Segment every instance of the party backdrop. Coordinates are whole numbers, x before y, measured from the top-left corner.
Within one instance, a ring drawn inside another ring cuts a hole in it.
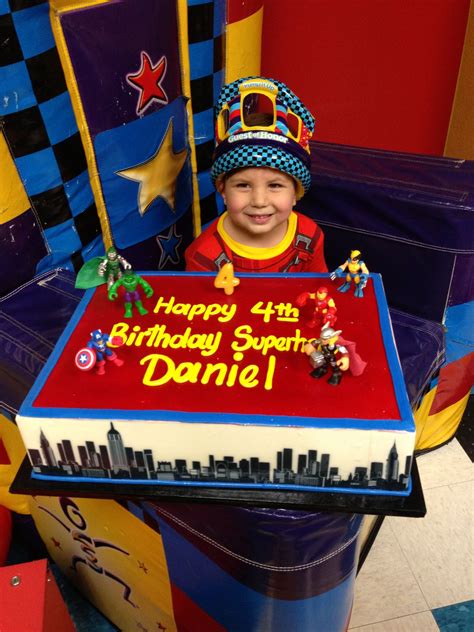
[[[83,0],[72,2],[65,0],[6,0],[0,3],[0,31],[4,42],[0,48],[0,158],[3,166],[0,184],[0,295],[4,295],[35,275],[61,266],[77,272],[85,261],[101,253],[113,243],[137,269],[182,269],[184,250],[192,238],[223,209],[209,178],[214,136],[213,106],[222,85],[231,75],[226,72],[226,59],[232,59],[229,73],[258,72],[262,2],[235,9],[240,3],[221,0],[210,1],[182,0]]]

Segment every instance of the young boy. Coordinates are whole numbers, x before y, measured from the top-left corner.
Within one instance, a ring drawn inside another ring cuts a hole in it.
[[[188,248],[185,254],[187,271],[218,271],[224,263],[233,262],[234,272],[327,272],[323,249],[323,233],[314,221],[294,211],[293,207],[309,188],[311,179],[309,141],[314,131],[314,119],[305,106],[283,83],[260,77],[252,77],[238,80],[223,87],[216,108],[216,146],[210,178],[225,201],[226,211],[205,230]]]

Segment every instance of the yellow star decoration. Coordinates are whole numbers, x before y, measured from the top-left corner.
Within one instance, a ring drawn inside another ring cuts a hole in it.
[[[173,119],[171,118],[160,146],[151,158],[140,164],[117,172],[117,174],[125,178],[139,182],[138,197],[138,207],[139,211],[142,217],[157,197],[162,197],[170,207],[173,213],[176,212],[175,205],[176,180],[187,158],[187,148],[177,153],[173,151]]]

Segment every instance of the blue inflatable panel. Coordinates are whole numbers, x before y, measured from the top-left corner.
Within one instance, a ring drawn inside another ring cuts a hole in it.
[[[445,335],[443,327],[439,324],[394,309],[390,309],[390,314],[399,356],[409,399],[414,411],[429,388],[431,382],[445,361]]]
[[[4,297],[0,301],[0,405],[11,413],[17,412],[20,405],[52,350],[84,292],[74,288],[75,275],[65,270],[57,269],[34,278]]]
[[[144,504],[145,512],[158,520],[166,551],[170,580],[226,630],[238,632],[244,630],[270,630],[280,632],[292,629],[305,630],[315,629],[341,631],[346,630],[351,611],[353,588],[357,566],[358,535],[362,519],[359,515],[232,507],[175,503]],[[183,572],[183,568],[199,569],[199,579],[191,572]]]
[[[382,274],[389,306],[432,321],[443,322],[447,305],[466,303],[474,299],[474,232],[472,225],[474,206],[474,161],[469,161],[391,152],[323,143],[312,143],[312,188],[298,204],[298,209],[315,219],[324,230],[326,256],[329,268],[333,269],[344,262],[352,249],[359,249],[369,270]]]

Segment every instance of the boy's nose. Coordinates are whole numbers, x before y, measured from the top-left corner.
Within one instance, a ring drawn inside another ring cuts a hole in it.
[[[267,206],[267,196],[265,188],[260,187],[256,187],[252,189],[252,204],[254,207],[261,208]]]

